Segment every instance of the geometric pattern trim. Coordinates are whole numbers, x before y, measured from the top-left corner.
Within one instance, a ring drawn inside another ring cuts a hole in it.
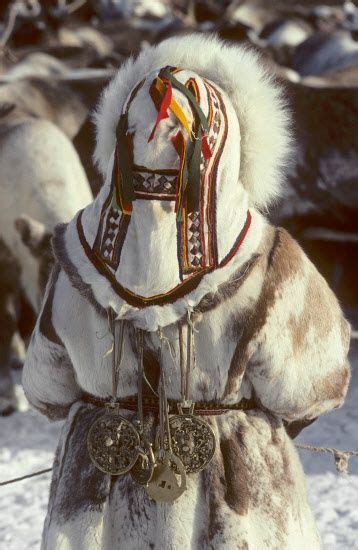
[[[212,85],[204,81],[207,94],[209,109],[209,130],[207,134],[207,139],[212,155],[206,159],[201,155],[200,172],[200,211],[188,212],[184,203],[183,214],[183,221],[178,224],[178,257],[181,280],[184,280],[194,273],[208,268],[217,267],[216,222],[216,180],[217,168],[225,142],[227,134],[227,120],[225,106],[220,94]]]
[[[177,170],[171,174],[140,171],[141,172],[133,172],[133,176],[134,190],[137,198],[150,200],[150,199],[174,201],[176,198]]]

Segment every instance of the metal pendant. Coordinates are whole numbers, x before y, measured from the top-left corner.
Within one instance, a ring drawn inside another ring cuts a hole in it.
[[[139,451],[139,455],[135,463],[130,472],[131,477],[139,484],[142,485],[147,486],[152,478],[155,466],[155,459],[153,451],[152,446],[148,441],[142,438],[140,447]]]
[[[209,424],[193,414],[194,405],[190,406],[189,413],[183,413],[181,404],[177,404],[180,414],[172,416],[169,420],[170,428],[172,449],[174,454],[178,456],[184,465],[186,473],[195,473],[200,471],[205,468],[212,458],[214,454],[216,446],[216,440],[214,432]]]
[[[149,497],[158,502],[172,503],[181,496],[186,489],[186,474],[184,466],[180,459],[174,454],[174,453],[167,451],[163,451],[164,455],[163,458],[158,458],[155,466],[152,478],[146,488]]]
[[[130,470],[138,459],[140,440],[139,434],[133,425],[116,411],[112,411],[103,415],[95,421],[88,432],[87,441],[87,446],[90,457],[95,466],[100,470],[108,474],[115,475],[119,475],[124,474]]]

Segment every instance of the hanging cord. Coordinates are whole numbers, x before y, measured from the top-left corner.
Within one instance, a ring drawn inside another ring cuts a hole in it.
[[[139,338],[138,342],[140,359],[140,365],[139,367],[141,371],[141,376],[142,380],[141,383],[143,386],[143,379],[154,395],[159,398],[159,394],[158,393],[153,387],[146,374],[144,363],[144,334],[142,330],[141,329],[137,329]],[[139,391],[143,393],[143,388],[139,390],[139,386],[138,388],[138,399],[139,397]]]
[[[193,325],[189,322],[190,316],[189,312],[188,314],[187,337],[187,346],[186,363],[185,384],[184,401],[187,403],[191,403],[189,391],[190,385],[190,380],[192,364],[192,358],[193,336]]]
[[[137,342],[139,355],[138,368],[137,396],[138,417],[140,425],[141,430],[143,430],[144,426],[143,398],[143,388],[144,368],[144,364],[143,360],[144,354],[144,344],[143,342],[144,338],[143,331],[137,328]]]
[[[179,359],[181,378],[181,393],[182,405],[192,407],[192,402],[190,393],[190,379],[192,370],[196,367],[196,362],[194,333],[199,331],[195,328],[193,320],[193,308],[188,308],[187,313],[187,322],[186,329],[187,335],[186,356],[186,360],[184,360],[184,324],[180,323],[178,328],[179,336],[179,353],[180,357]]]
[[[185,374],[184,355],[184,343],[183,328],[184,328],[182,323],[180,323],[179,326],[179,354],[180,358],[179,360],[180,364],[181,382],[181,394],[182,398],[185,394],[186,390],[186,378],[184,372]]]
[[[167,445],[169,452],[172,452],[171,433],[170,428],[167,397],[166,390],[166,383],[163,365],[164,364],[163,357],[163,343],[164,341],[161,337],[160,342],[160,362],[161,368],[160,372],[159,389],[159,431],[160,439],[159,452],[160,458],[164,458],[165,454],[165,449]]]
[[[118,384],[119,376],[119,369],[122,362],[123,357],[124,343],[124,337],[125,321],[121,321],[118,327],[115,318],[115,313],[113,309],[109,309],[109,319],[110,329],[112,333],[113,337],[112,360],[112,402],[114,403],[117,397]],[[119,327],[118,339],[118,343],[117,340],[117,329]],[[118,350],[118,358],[117,355],[117,348]]]
[[[176,364],[176,356],[175,349],[173,343],[169,337],[165,336],[162,328],[160,327],[158,330],[158,335],[161,342],[166,343],[168,346],[169,352],[174,365]]]

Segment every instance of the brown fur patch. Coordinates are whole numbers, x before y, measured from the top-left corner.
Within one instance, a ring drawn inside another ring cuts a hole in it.
[[[238,272],[235,273],[228,282],[224,283],[219,286],[219,290],[215,293],[210,293],[205,296],[204,297],[195,308],[195,312],[203,313],[211,310],[218,306],[233,296],[240,288],[252,271],[259,259],[259,254],[255,254],[252,258],[241,267]]]
[[[346,394],[350,377],[350,370],[348,362],[347,363],[333,372],[322,378],[314,385],[313,389],[318,398],[318,402],[322,402],[324,400],[330,400],[339,399],[342,404]]]
[[[246,452],[240,429],[235,436],[229,439],[222,439],[220,443],[220,447],[222,455],[225,475],[226,489],[224,498],[228,505],[240,515],[246,515],[249,508],[249,492],[247,484],[247,479],[245,473],[245,464],[242,455]]]
[[[226,488],[225,473],[222,456],[218,447],[212,460],[204,470],[200,473],[201,483],[205,501],[207,505],[207,511],[206,515],[208,523],[202,526],[202,531],[198,541],[200,548],[210,548],[213,539],[225,533],[225,519],[221,516],[222,505]],[[207,419],[212,426],[217,434],[217,426],[213,425],[217,422],[213,419]]]
[[[249,318],[245,320],[245,325],[243,335],[232,361],[229,369],[227,383],[224,393],[224,397],[230,394],[235,388],[237,377],[243,373],[249,360],[249,355],[247,351],[249,343],[265,324],[268,314],[275,302],[281,287],[284,282],[295,275],[302,265],[302,252],[299,246],[289,234],[284,229],[269,227],[265,238],[259,250],[260,256],[255,268],[261,270],[264,281],[263,287],[258,301]]]
[[[52,509],[60,521],[67,521],[82,514],[87,510],[101,510],[108,497],[110,489],[110,477],[97,469],[91,461],[87,448],[86,441],[89,427],[104,411],[83,405],[76,413],[72,421],[71,427],[64,443],[64,447],[61,461],[54,472],[50,493],[50,502]]]

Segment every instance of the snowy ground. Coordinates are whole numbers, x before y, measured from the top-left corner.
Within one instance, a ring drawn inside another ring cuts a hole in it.
[[[325,550],[358,550],[358,458],[352,458],[350,462],[350,476],[346,479],[336,475],[332,456],[311,454],[306,451],[300,451],[304,467],[308,477],[309,497],[317,519]],[[61,427],[61,423],[51,423],[34,411],[28,410],[24,399],[22,399],[22,411],[7,418],[0,418],[0,481],[51,466],[52,458]],[[47,502],[50,474],[45,475],[0,488],[0,549],[15,550],[39,549],[40,545],[41,533]],[[358,422],[358,343],[356,339],[355,347],[353,376],[348,397],[344,407],[321,418],[303,432],[298,440],[302,442],[345,449],[358,449],[358,435],[356,426]],[[18,387],[19,395],[22,388]]]

